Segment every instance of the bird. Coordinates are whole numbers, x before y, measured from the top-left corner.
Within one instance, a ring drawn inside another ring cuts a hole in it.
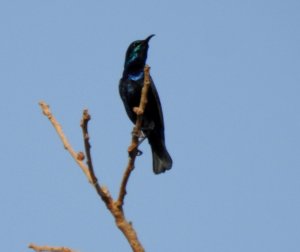
[[[137,117],[132,108],[139,106],[141,96],[141,92],[144,82],[144,69],[146,62],[150,39],[155,35],[153,34],[142,40],[137,40],[131,43],[128,48],[126,53],[123,73],[119,83],[119,92],[129,119],[135,124]],[[147,138],[151,148],[152,156],[153,170],[154,174],[159,174],[171,169],[173,161],[167,150],[165,142],[164,123],[163,114],[160,99],[151,75],[150,77],[150,86],[148,91],[147,102],[143,116],[142,127],[141,129],[143,134]]]

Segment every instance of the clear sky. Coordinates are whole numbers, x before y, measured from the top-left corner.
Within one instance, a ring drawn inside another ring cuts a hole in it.
[[[118,82],[122,74],[125,52],[131,42],[156,33],[151,42],[147,61],[161,98],[165,118],[167,146],[175,162],[172,170],[160,176],[153,175],[150,152],[147,142],[142,145],[143,155],[138,158],[135,171],[129,183],[125,206],[126,215],[132,222],[146,251],[237,252],[267,252],[300,251],[300,28],[300,0],[261,0],[151,1],[140,1],[2,0],[0,4],[0,100],[1,124],[0,229],[1,251],[27,251],[28,243],[68,246],[82,252],[115,251],[131,251],[125,239],[115,226],[112,218],[68,153],[64,149],[51,125],[39,110],[38,101],[44,100],[49,104],[75,149],[83,150],[81,131],[79,125],[82,109],[88,108],[92,116],[90,126],[93,160],[99,180],[108,187],[115,197],[126,161],[132,126],[126,114],[118,92]]]

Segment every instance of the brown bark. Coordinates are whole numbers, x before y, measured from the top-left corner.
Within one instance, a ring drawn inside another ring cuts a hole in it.
[[[81,126],[83,134],[85,150],[85,155],[81,152],[75,152],[64,134],[60,125],[50,110],[49,106],[43,101],[39,103],[44,115],[49,119],[55,129],[63,144],[65,149],[69,152],[86,176],[88,180],[95,189],[97,193],[105,204],[107,208],[111,213],[115,220],[117,226],[125,236],[134,252],[144,252],[144,248],[138,239],[137,234],[131,223],[127,221],[123,210],[124,200],[126,193],[126,189],[129,178],[133,170],[136,157],[138,153],[139,136],[141,135],[141,130],[143,115],[147,101],[147,93],[150,86],[150,79],[149,75],[150,67],[146,65],[144,71],[144,85],[142,91],[140,103],[139,107],[133,109],[137,116],[137,120],[134,127],[130,146],[128,147],[129,159],[123,175],[117,200],[114,200],[111,196],[108,189],[100,185],[98,178],[96,176],[94,171],[91,153],[91,146],[89,141],[88,124],[91,118],[87,110],[84,110],[81,122]],[[63,247],[38,246],[30,243],[29,248],[33,249],[38,252],[44,251],[67,252],[73,252],[73,250]],[[83,162],[85,157],[86,155],[86,164]]]

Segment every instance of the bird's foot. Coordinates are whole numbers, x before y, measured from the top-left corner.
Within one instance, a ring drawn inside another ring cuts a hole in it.
[[[137,131],[136,128],[134,128],[131,134],[133,135],[131,136],[134,136],[140,139],[142,139],[146,138],[146,137],[145,133],[141,130],[142,131]]]
[[[136,147],[139,147],[135,145],[137,144],[133,144],[129,146],[128,150],[129,156],[131,156],[132,158],[133,155],[140,156],[144,153]]]

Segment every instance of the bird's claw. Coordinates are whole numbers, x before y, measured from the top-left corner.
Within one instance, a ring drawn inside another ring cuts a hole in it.
[[[140,150],[139,150],[135,144],[133,144],[129,146],[128,149],[129,156],[132,157],[135,155],[138,156],[140,156],[144,153]]]
[[[143,131],[138,132],[135,130],[132,131],[132,136],[138,137],[138,138],[142,141],[147,137],[144,133]]]

